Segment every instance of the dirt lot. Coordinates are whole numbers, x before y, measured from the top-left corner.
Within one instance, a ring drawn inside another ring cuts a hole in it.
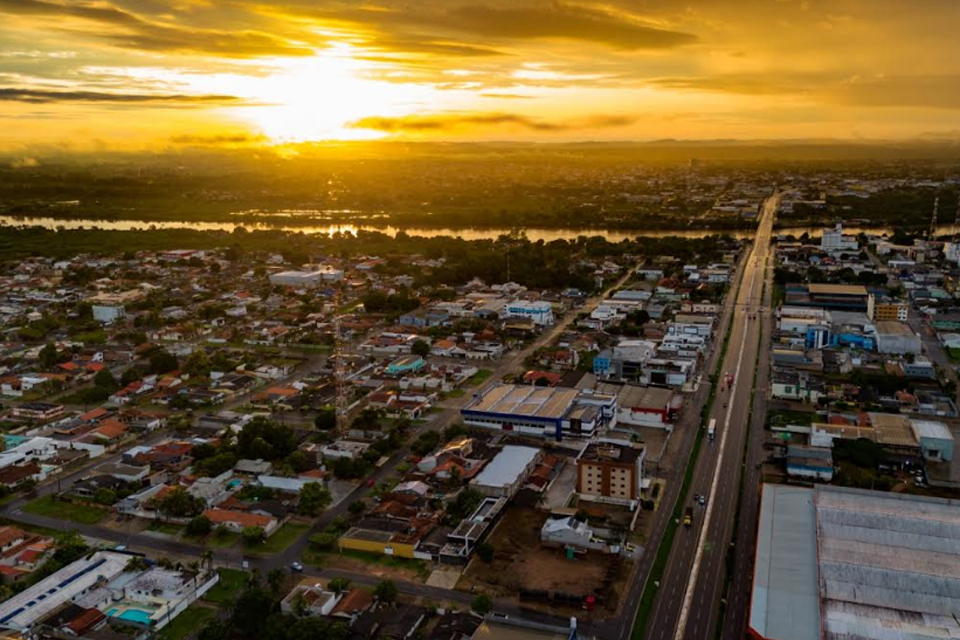
[[[541,547],[539,532],[546,519],[546,513],[533,509],[510,507],[487,541],[495,548],[494,561],[488,565],[477,557],[472,561],[457,586],[461,591],[473,588],[500,596],[517,596],[521,590],[578,595],[596,594],[599,605],[609,611],[616,611],[618,598],[616,594],[622,592],[631,564],[621,557],[595,553],[568,560],[563,550]]]

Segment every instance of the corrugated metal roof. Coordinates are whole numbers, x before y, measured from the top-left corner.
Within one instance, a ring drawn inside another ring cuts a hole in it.
[[[750,627],[763,637],[781,640],[819,640],[820,628],[819,593],[817,583],[816,540],[813,492],[808,489],[788,486],[764,484],[762,495],[750,619]]]

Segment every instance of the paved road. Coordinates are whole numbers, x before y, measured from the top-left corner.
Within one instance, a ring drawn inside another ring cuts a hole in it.
[[[772,337],[775,310],[771,309],[772,291],[772,274],[775,258],[771,254],[767,268],[767,286],[764,293],[760,340],[760,351],[756,376],[753,414],[749,430],[744,481],[740,498],[741,504],[735,539],[735,556],[722,631],[722,640],[741,640],[746,637],[746,628],[750,607],[760,496],[760,485],[762,473],[760,466],[767,456],[764,447],[766,422],[770,386]]]
[[[709,418],[717,420],[717,433],[715,442],[706,441],[694,466],[693,480],[688,504],[694,508],[693,527],[681,527],[674,541],[644,637],[653,640],[705,639],[714,633],[725,578],[726,552],[733,529],[740,475],[743,465],[744,447],[759,344],[758,327],[760,320],[750,318],[760,310],[765,279],[769,277],[768,260],[773,220],[779,198],[774,196],[766,201],[754,243],[742,275],[724,369],[734,375],[734,385],[719,393]],[[695,505],[691,497],[698,494],[707,496],[705,508]]]
[[[741,261],[737,271],[737,276],[724,302],[724,308],[714,335],[716,341],[703,367],[703,382],[696,391],[685,399],[684,411],[670,438],[680,438],[673,458],[679,466],[658,466],[655,473],[666,482],[659,509],[655,513],[655,520],[652,531],[646,542],[645,551],[635,569],[627,592],[624,596],[619,617],[598,622],[595,626],[598,638],[607,639],[626,639],[631,635],[637,610],[658,548],[679,494],[686,465],[700,422],[700,414],[709,394],[708,374],[715,372],[721,353],[723,338],[732,319],[746,263],[746,256]]]

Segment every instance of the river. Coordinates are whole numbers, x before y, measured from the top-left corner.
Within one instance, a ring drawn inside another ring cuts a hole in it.
[[[110,230],[187,229],[201,231],[220,231],[231,232],[240,227],[250,230],[279,230],[329,236],[338,233],[356,234],[362,231],[374,231],[394,236],[402,230],[410,235],[425,237],[451,236],[471,240],[495,239],[501,235],[512,233],[512,228],[426,228],[364,225],[360,224],[290,225],[264,223],[110,220],[0,216],[0,226],[26,227],[31,226],[54,230],[95,229]],[[755,230],[743,230],[726,232],[715,230],[641,230],[589,228],[571,229],[531,227],[522,230],[531,241],[573,240],[580,236],[603,236],[613,243],[642,236],[649,237],[679,236],[689,238],[696,238],[723,233],[727,233],[738,238],[748,239],[754,236]],[[788,229],[778,229],[774,233],[800,235],[805,232],[814,237],[821,235],[822,227],[799,227]],[[892,236],[893,228],[845,227],[844,231],[853,235],[862,232]],[[950,235],[957,233],[957,225],[941,225],[937,234]]]

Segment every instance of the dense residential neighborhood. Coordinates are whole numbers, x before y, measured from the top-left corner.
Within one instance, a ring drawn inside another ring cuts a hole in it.
[[[10,638],[225,640],[242,628],[244,637],[368,639],[560,638],[703,637],[703,633],[786,640],[841,636],[852,625],[873,639],[886,619],[910,619],[920,638],[958,627],[945,613],[957,599],[938,586],[960,563],[947,541],[960,537],[956,504],[960,315],[956,301],[960,244],[946,239],[845,229],[842,222],[807,231],[777,225],[840,197],[862,199],[917,185],[804,174],[766,190],[733,181],[716,205],[758,225],[751,235],[545,243],[508,235],[493,244],[404,238],[424,250],[393,253],[376,238],[332,238],[307,251],[244,247],[228,242],[201,249],[172,247],[10,260],[0,275],[0,428],[0,629]],[[511,256],[495,281],[465,274],[468,265],[504,250]],[[878,580],[891,581],[908,571],[910,597],[894,597]]]

